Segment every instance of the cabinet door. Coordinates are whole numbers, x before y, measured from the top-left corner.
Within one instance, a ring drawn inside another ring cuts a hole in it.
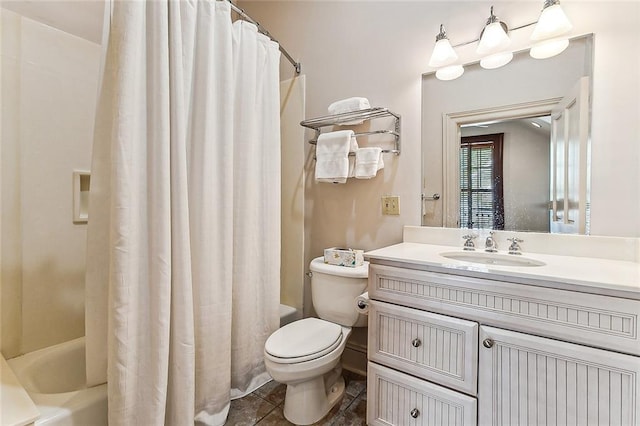
[[[367,376],[367,424],[371,426],[468,426],[476,426],[477,399],[373,363],[369,361]]]
[[[640,421],[639,412],[640,358],[632,356],[485,326],[480,326],[480,335],[478,397],[480,425],[636,425]]]

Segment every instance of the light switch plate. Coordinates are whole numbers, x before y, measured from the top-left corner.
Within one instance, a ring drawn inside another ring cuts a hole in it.
[[[399,215],[399,196],[383,196],[381,200],[382,200],[382,215]]]

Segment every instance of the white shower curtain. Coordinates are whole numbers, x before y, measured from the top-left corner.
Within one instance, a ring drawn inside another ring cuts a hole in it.
[[[278,327],[280,235],[279,47],[246,22],[232,22],[227,1],[193,1],[113,2],[95,135],[90,198],[86,292],[87,377],[90,384],[108,383],[110,424],[155,425],[224,424],[231,398],[244,395],[270,379],[263,364],[263,341]]]

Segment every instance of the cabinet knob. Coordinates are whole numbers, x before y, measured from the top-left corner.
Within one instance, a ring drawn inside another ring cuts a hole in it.
[[[420,411],[416,408],[415,408],[410,411],[410,413],[411,417],[415,419],[416,418],[420,415]]]
[[[494,344],[494,341],[492,339],[488,338],[486,339],[484,339],[482,343],[485,348],[492,348]]]
[[[414,348],[416,348],[420,347],[422,343],[420,339],[419,338],[415,338],[411,343]]]

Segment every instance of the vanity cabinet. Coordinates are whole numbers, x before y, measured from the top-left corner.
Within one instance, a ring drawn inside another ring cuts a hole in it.
[[[369,425],[517,425],[573,424],[578,425],[634,425],[640,423],[640,343],[638,333],[640,313],[640,300],[636,300],[462,275],[453,270],[447,273],[397,263],[377,264],[375,258],[370,258],[369,293],[368,396],[367,417]]]

